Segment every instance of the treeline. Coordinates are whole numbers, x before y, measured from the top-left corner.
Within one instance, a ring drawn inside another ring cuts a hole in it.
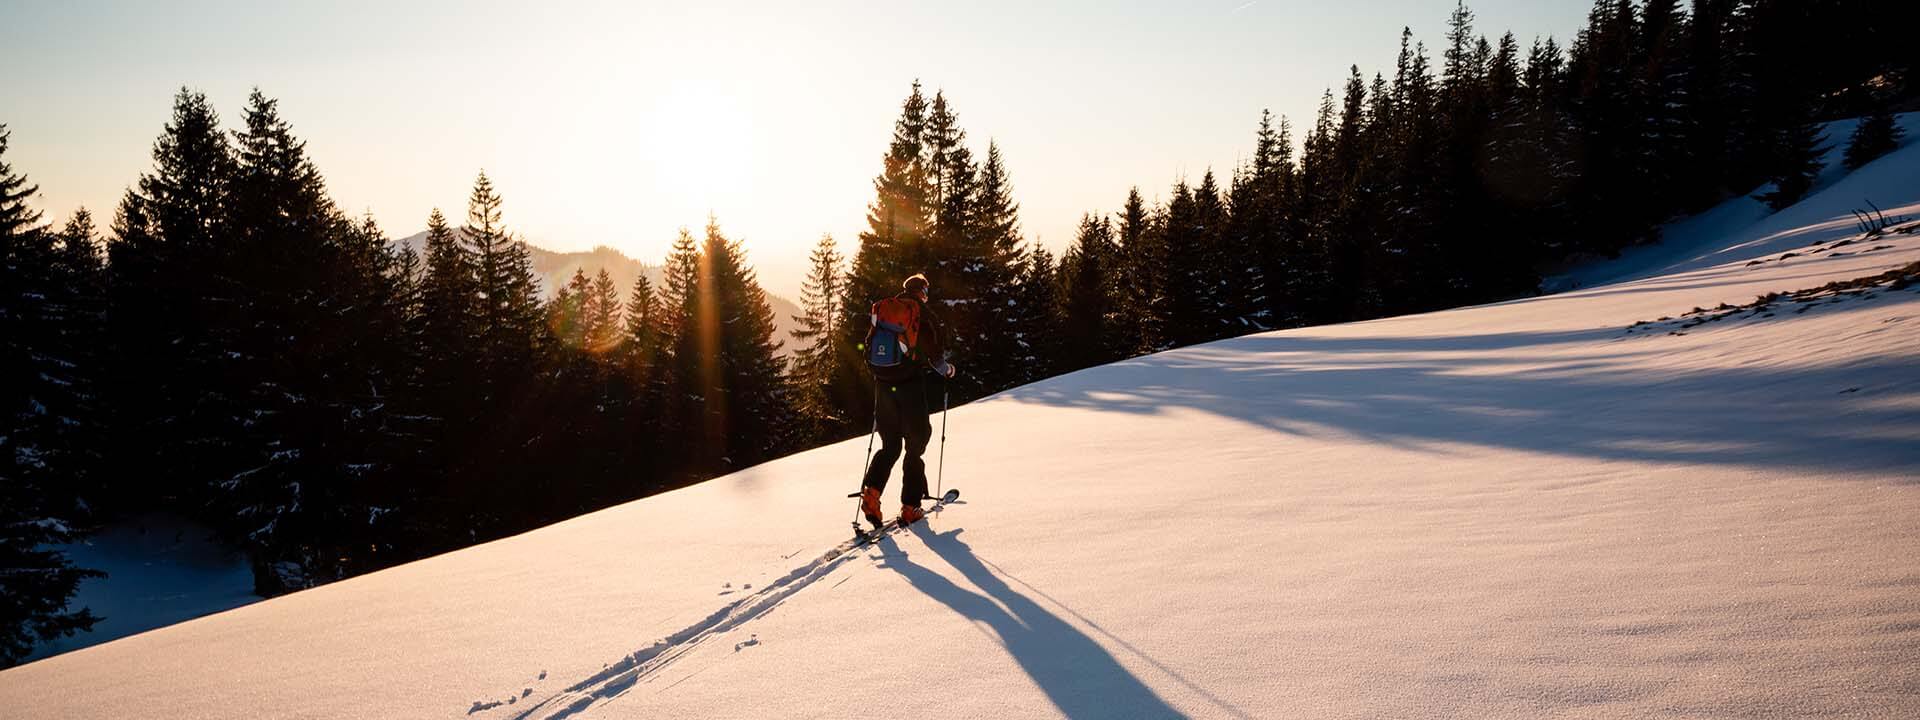
[[[851,268],[823,241],[808,286],[808,328],[795,371],[806,379],[805,411],[843,436],[866,428],[872,392],[857,354],[869,302],[896,291],[900,277],[925,270],[937,308],[953,331],[954,358],[969,375],[953,385],[957,401],[1132,355],[1263,330],[1350,321],[1513,298],[1537,293],[1542,269],[1654,240],[1661,222],[1753,191],[1778,208],[1795,201],[1811,187],[1820,154],[1837,139],[1820,136],[1821,121],[1865,115],[1848,144],[1847,164],[1856,167],[1896,146],[1895,104],[1913,102],[1914,57],[1897,36],[1916,6],[1888,0],[1697,0],[1685,11],[1676,0],[1600,0],[1571,44],[1478,35],[1464,3],[1453,12],[1437,60],[1405,28],[1393,70],[1366,75],[1355,65],[1340,93],[1328,90],[1297,154],[1291,122],[1261,114],[1249,161],[1226,175],[1176,180],[1164,202],[1149,203],[1136,187],[1116,212],[1087,213],[1072,244],[1059,258],[1020,239],[1007,173],[994,143],[981,161],[968,150],[951,101],[939,92],[929,101],[917,85],[902,106]]]
[[[349,218],[328,199],[325,182],[271,99],[254,92],[238,129],[227,131],[204,95],[183,89],[153,150],[153,167],[126,193],[105,236],[84,208],[56,230],[30,207],[36,188],[0,163],[0,240],[4,241],[5,432],[0,435],[0,584],[9,600],[0,619],[0,661],[13,662],[41,641],[92,623],[90,614],[62,609],[84,575],[48,548],[92,524],[158,508],[198,519],[253,559],[256,592],[272,596],[521,531],[766,460],[809,439],[797,424],[768,304],[741,246],[710,219],[702,235],[681,231],[656,289],[643,275],[630,289],[581,273],[544,300],[525,245],[506,226],[502,198],[484,172],[476,178],[461,225],[433,211],[423,253],[392,243],[371,218]]]
[[[976,156],[947,96],[912,87],[882,158],[865,229],[851,259],[827,236],[816,246],[792,358],[779,358],[771,313],[741,245],[710,220],[703,233],[680,233],[659,286],[578,275],[545,300],[490,179],[478,176],[461,223],[433,212],[424,253],[393,245],[372,219],[344,215],[273,101],[255,92],[237,129],[225,130],[204,96],[184,89],[153,149],[153,167],[128,191],[104,233],[84,209],[54,229],[32,210],[33,185],[6,165],[0,128],[0,329],[6,385],[0,392],[0,596],[0,662],[13,662],[37,641],[90,624],[89,614],[64,608],[84,572],[45,548],[92,524],[152,508],[202,520],[254,559],[257,591],[274,595],[510,534],[866,431],[874,392],[859,356],[870,302],[895,293],[906,274],[926,272],[962,376],[950,384],[953,403],[1104,361],[1261,330],[1361,319],[1533,294],[1543,267],[1653,239],[1660,222],[1744,192],[1787,204],[1811,187],[1822,119],[1867,115],[1848,144],[1847,164],[1862,165],[1898,143],[1892,108],[1913,101],[1914,58],[1893,35],[1913,25],[1911,4],[1879,0],[1699,0],[1683,12],[1676,2],[1601,0],[1571,44],[1478,36],[1464,5],[1453,14],[1437,65],[1406,30],[1392,73],[1352,71],[1340,95],[1329,91],[1298,149],[1290,122],[1262,115],[1246,165],[1175,182],[1163,202],[1132,190],[1116,212],[1089,212],[1059,258],[1022,238],[1011,176],[995,143]]]

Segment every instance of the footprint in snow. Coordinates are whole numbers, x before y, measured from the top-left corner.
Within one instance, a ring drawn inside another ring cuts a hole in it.
[[[473,705],[466,713],[470,715],[504,705],[498,701],[492,702],[474,701]]]
[[[734,651],[738,652],[742,649],[748,647],[757,646],[761,642],[757,640],[757,634],[753,634],[748,640],[737,643],[734,647]]]

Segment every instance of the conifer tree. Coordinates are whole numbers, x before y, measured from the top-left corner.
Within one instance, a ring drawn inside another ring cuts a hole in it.
[[[1331,175],[1320,179],[1323,187],[1319,241],[1314,249],[1320,266],[1318,304],[1324,317],[1343,319],[1359,317],[1368,312],[1373,276],[1368,262],[1377,202],[1372,186],[1360,176],[1371,158],[1367,87],[1357,66],[1352,66],[1326,158],[1322,168]]]
[[[1024,376],[1016,360],[1023,355],[1020,339],[1031,330],[1024,324],[1034,309],[1022,307],[1020,284],[1024,264],[1018,216],[1019,204],[1014,200],[1011,178],[998,144],[990,141],[980,176],[979,189],[964,254],[960,258],[962,283],[972,294],[962,311],[955,331],[969,335],[952,349],[955,360],[966,364],[978,385],[965,387],[957,396],[963,400],[1011,387],[1016,378]],[[947,298],[947,290],[936,288],[942,298]]]
[[[421,324],[420,337],[430,360],[434,357],[449,358],[460,349],[472,347],[479,340],[478,325],[480,310],[475,259],[439,209],[434,209],[428,218],[425,245],[424,272],[420,281]]]
[[[235,325],[223,369],[248,416],[218,430],[232,446],[233,457],[208,493],[230,533],[254,554],[256,590],[266,596],[347,576],[368,545],[368,504],[389,501],[386,464],[376,448],[385,442],[384,410],[405,356],[398,351],[404,331],[384,235],[371,221],[355,226],[327,198],[324,181],[272,101],[257,90],[249,97],[242,130],[233,134],[236,151],[228,208],[229,251],[214,267],[215,277],[234,280],[229,291],[239,301],[228,321]]]
[[[1010,386],[1031,382],[1055,375],[1060,364],[1063,350],[1061,339],[1062,323],[1060,288],[1057,263],[1047,249],[1035,245],[1026,250],[1017,283],[1016,320],[1020,329],[1017,337],[1019,352],[1011,365],[1002,369],[1004,381]]]
[[[440,210],[434,209],[428,217],[423,266],[417,290],[419,308],[412,327],[413,372],[418,376],[410,393],[402,399],[418,427],[413,452],[407,455],[417,485],[426,489],[421,505],[432,510],[433,520],[418,523],[421,547],[441,547],[469,539],[475,530],[468,521],[476,512],[467,501],[468,459],[462,454],[474,433],[467,420],[483,411],[474,390],[480,380],[470,354],[479,346],[480,302],[474,258]]]
[[[1199,186],[1189,189],[1184,182],[1176,184],[1173,200],[1169,204],[1164,237],[1168,277],[1166,291],[1169,298],[1170,338],[1176,346],[1204,342],[1226,336],[1235,309],[1228,293],[1225,263],[1230,262],[1225,253],[1228,213],[1213,173],[1205,172]]]
[[[1146,206],[1137,188],[1131,188],[1118,216],[1116,231],[1119,257],[1120,295],[1117,301],[1122,309],[1118,332],[1126,340],[1125,355],[1153,352],[1166,347],[1166,329],[1167,299],[1164,291],[1166,267],[1158,229],[1153,215]]]
[[[1118,251],[1113,241],[1111,224],[1105,219],[1089,214],[1083,216],[1075,241],[1061,261],[1063,296],[1060,357],[1056,369],[1066,371],[1102,364],[1122,357],[1123,344],[1116,336],[1118,312],[1114,305],[1115,285],[1112,280],[1112,267]]]
[[[1693,0],[1678,42],[1685,58],[1680,62],[1685,72],[1680,88],[1686,103],[1680,110],[1677,143],[1687,148],[1690,164],[1676,169],[1675,185],[1680,196],[1676,200],[1683,209],[1694,210],[1720,200],[1734,183],[1733,164],[1728,162],[1737,109],[1733,100],[1732,49],[1729,42],[1729,26],[1736,0]]]
[[[1777,211],[1795,203],[1809,191],[1821,168],[1821,157],[1827,148],[1824,144],[1825,138],[1821,133],[1821,124],[1812,118],[1810,110],[1802,104],[1795,113],[1797,119],[1787,123],[1777,132],[1772,152],[1776,168],[1769,178],[1772,188],[1756,197]]]
[[[1288,224],[1292,241],[1281,251],[1286,265],[1283,291],[1297,302],[1296,316],[1304,325],[1331,321],[1339,315],[1334,308],[1333,268],[1328,255],[1330,233],[1334,232],[1343,191],[1334,154],[1334,103],[1331,89],[1326,89],[1323,94],[1315,119],[1304,140],[1299,172],[1292,198],[1293,219]],[[1168,218],[1172,220],[1174,207],[1170,202]]]
[[[105,272],[99,236],[88,209],[78,208],[58,233],[51,236],[54,243],[50,281],[43,289],[45,318],[57,335],[45,339],[39,356],[58,360],[34,379],[56,378],[63,383],[57,392],[45,392],[37,398],[59,425],[52,429],[52,444],[59,449],[58,461],[66,486],[56,492],[62,498],[73,496],[72,520],[90,525],[98,514],[93,508],[108,509],[102,471],[108,452],[109,398],[102,395],[100,373],[106,362]],[[1,167],[0,178],[8,173]]]
[[[1163,218],[1160,240],[1162,244],[1161,260],[1164,264],[1164,284],[1161,289],[1166,298],[1167,338],[1168,346],[1182,346],[1211,339],[1205,271],[1202,265],[1208,261],[1206,244],[1192,189],[1181,179],[1175,184]]]
[[[504,226],[501,211],[502,200],[484,171],[477,176],[469,201],[467,221],[462,231],[475,265],[476,290],[480,303],[479,344],[484,358],[500,364],[488,376],[489,381],[500,382],[527,369],[545,337],[542,331],[540,302],[529,253],[524,242],[512,235]]]
[[[892,139],[884,156],[882,172],[874,181],[876,197],[867,212],[868,229],[862,233],[849,276],[845,315],[850,317],[866,314],[870,303],[891,293],[905,275],[926,270],[925,235],[932,220],[931,185],[925,154],[928,103],[916,80],[895,124]]]
[[[637,277],[625,307],[623,331],[617,351],[630,381],[640,388],[642,398],[651,397],[658,386],[656,368],[664,348],[667,334],[663,326],[663,305],[644,273]]]
[[[616,286],[606,268],[602,267],[595,275],[583,309],[585,329],[584,334],[587,350],[597,357],[609,353],[619,344],[621,329],[621,303]]]
[[[63,418],[83,402],[72,385],[81,369],[74,361],[76,349],[63,337],[72,319],[64,306],[60,252],[30,202],[37,189],[5,162],[10,133],[0,124],[0,370],[8,380],[0,391],[0,560],[0,632],[0,669],[18,663],[36,644],[89,629],[98,619],[85,609],[69,610],[69,601],[83,578],[102,576],[97,572],[75,568],[63,553],[47,546],[69,542],[76,537],[68,523],[79,512],[75,457],[83,450]]]
[[[548,327],[563,348],[577,351],[586,348],[586,305],[592,290],[591,282],[587,277],[583,268],[576,268],[575,273],[567,283],[558,289],[555,297],[547,303]]]
[[[231,253],[230,234],[223,230],[235,166],[231,145],[205,95],[184,88],[175,96],[172,117],[152,148],[154,166],[125,194],[115,219],[115,237],[109,247],[109,329],[113,340],[112,363],[102,373],[111,382],[102,390],[115,398],[114,444],[117,465],[107,475],[141,481],[115,483],[110,490],[129,506],[200,494],[201,482],[229,466],[227,428],[211,425],[213,418],[234,418],[244,413],[223,364],[233,351],[234,313],[239,303],[230,280],[212,272]]]
[[[688,394],[682,409],[690,471],[703,476],[741,468],[768,458],[789,441],[780,431],[790,425],[790,400],[784,385],[784,366],[776,354],[779,344],[773,339],[773,316],[740,244],[725,237],[715,220],[710,219],[697,254],[693,249],[691,233],[683,233],[667,265],[667,292],[663,303],[674,316],[673,360],[679,389]]]
[[[996,291],[990,286],[1005,279],[1008,262],[995,245],[990,231],[985,233],[976,215],[992,210],[983,194],[981,171],[965,144],[966,134],[958,125],[957,115],[943,93],[936,93],[928,118],[923,162],[930,170],[933,191],[930,197],[932,220],[925,247],[926,259],[914,267],[924,272],[939,295],[933,299],[946,330],[945,346],[951,354],[966,355],[982,343],[994,322],[992,305],[981,298]],[[997,182],[1004,181],[1004,167],[1000,163],[997,147],[989,146],[989,160],[996,165]]]
[[[1851,135],[1845,152],[1844,161],[1847,168],[1856,169],[1889,152],[1896,148],[1904,131],[1896,124],[1888,102],[1882,97],[1875,104],[1872,111],[1860,121]]]
[[[622,330],[613,357],[621,379],[617,387],[624,388],[627,395],[624,400],[615,400],[625,422],[623,446],[627,453],[622,467],[634,476],[653,478],[657,487],[664,485],[665,475],[674,458],[666,449],[680,431],[673,415],[665,411],[665,399],[670,391],[662,360],[669,337],[663,328],[664,311],[659,298],[645,274],[637,276],[625,308]]]
[[[717,315],[708,316],[707,295],[702,292],[703,269],[699,246],[691,232],[683,227],[673,243],[663,266],[658,308],[661,345],[655,377],[664,389],[659,410],[684,441],[671,449],[677,454],[668,463],[676,467],[690,467],[703,460],[710,467],[714,457],[703,457],[697,443],[708,439],[705,433],[716,429],[703,426],[707,390],[718,382],[714,366],[701,364],[717,354],[718,348],[704,345],[717,339],[717,332],[702,332],[702,327],[717,327]]]
[[[801,303],[803,314],[792,317],[801,326],[792,333],[799,345],[793,353],[791,378],[795,393],[795,410],[808,428],[808,439],[819,438],[839,424],[841,414],[829,392],[844,367],[851,371],[851,358],[842,350],[844,334],[840,319],[844,264],[831,235],[822,235],[809,258],[809,273],[803,284]]]
[[[934,218],[932,167],[928,168],[929,103],[916,79],[897,117],[886,153],[882,157],[882,171],[874,180],[875,200],[868,206],[867,223],[845,279],[841,315],[842,319],[867,318],[872,302],[895,294],[904,276],[928,271],[927,235]],[[871,381],[865,372],[852,372],[841,380],[852,385],[833,388],[834,397],[861,399],[845,407],[850,426],[865,425],[871,416]],[[846,321],[844,344],[857,349],[863,342],[868,325]]]

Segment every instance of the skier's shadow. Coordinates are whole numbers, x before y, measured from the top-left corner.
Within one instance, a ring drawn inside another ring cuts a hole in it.
[[[925,567],[913,563],[891,537],[883,537],[885,566],[898,572],[917,589],[947,605],[962,616],[987,625],[1022,668],[1062,714],[1070,718],[1138,717],[1143,718],[1184,717],[1118,662],[1107,650],[1069,623],[1013,589],[985,566],[958,537],[960,527],[937,535],[921,524],[911,528],[927,547],[987,595],[972,592]]]

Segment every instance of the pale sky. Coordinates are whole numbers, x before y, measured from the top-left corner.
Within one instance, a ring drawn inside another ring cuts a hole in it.
[[[84,204],[106,225],[124,189],[151,166],[150,145],[169,117],[171,97],[182,84],[205,92],[232,130],[252,86],[275,98],[327,179],[335,201],[355,216],[370,211],[395,238],[421,230],[433,206],[459,222],[474,175],[484,167],[503,194],[506,222],[533,243],[564,251],[606,244],[658,264],[680,226],[698,229],[713,212],[730,235],[743,238],[768,290],[797,298],[807,254],[821,233],[832,233],[852,255],[893,122],[913,80],[946,91],[977,155],[997,140],[1010,170],[1026,236],[1057,250],[1068,244],[1082,212],[1116,210],[1130,185],[1161,198],[1179,176],[1195,180],[1210,167],[1223,177],[1249,152],[1261,108],[1289,116],[1302,136],[1326,87],[1344,84],[1349,64],[1390,75],[1402,24],[1437,57],[1453,0],[1106,2],[705,2],[701,3],[265,2],[120,2],[0,0],[0,121],[13,131],[7,161],[41,187],[39,204],[55,224]],[[1590,5],[1582,0],[1473,2],[1477,30],[1491,38],[1511,29],[1524,47],[1536,36],[1572,37]]]

